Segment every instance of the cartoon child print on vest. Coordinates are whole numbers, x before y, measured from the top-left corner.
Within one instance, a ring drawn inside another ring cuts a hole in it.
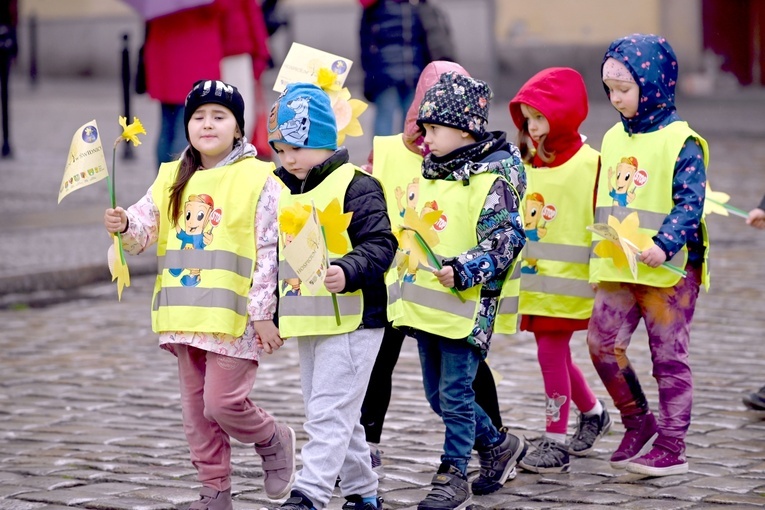
[[[299,146],[307,144],[311,121],[309,117],[309,107],[310,97],[304,96],[298,97],[287,102],[286,106],[294,112],[294,117],[277,126],[278,110],[281,103],[281,96],[274,104],[269,115],[268,127],[269,135],[269,139],[282,139],[288,143]]]
[[[438,205],[435,200],[425,203],[418,212],[417,208],[419,197],[419,178],[415,177],[406,187],[406,196],[401,186],[397,186],[394,191],[400,216],[405,219],[407,209],[413,211],[419,219],[420,228],[425,228],[424,223],[428,214],[438,210]],[[398,251],[396,264],[399,269],[399,274],[403,274],[403,281],[413,283],[416,279],[416,273],[411,270],[408,263],[409,251],[405,246],[400,246]],[[434,236],[436,244],[438,241],[437,230],[443,230],[443,225],[439,225],[442,220],[440,220],[435,223],[428,223],[428,228]],[[406,204],[401,203],[405,197]],[[431,248],[435,245],[432,241]],[[394,229],[398,226],[393,225]]]
[[[547,235],[548,225],[557,215],[557,210],[555,206],[551,204],[546,204],[543,195],[535,192],[527,195],[525,200],[524,215],[524,227],[528,241],[534,242],[538,242]],[[538,259],[524,256],[522,264],[521,272],[527,274],[538,274],[538,269],[537,265]],[[523,254],[528,252],[528,244]]]
[[[184,205],[183,228],[180,223],[176,225],[176,236],[181,242],[180,250],[202,250],[213,242],[213,228],[218,225],[222,214],[220,209],[215,209],[213,197],[205,194],[191,194]],[[185,268],[190,272],[181,278],[181,286],[196,287],[201,281],[201,270],[197,268]],[[174,277],[180,276],[184,269],[178,268],[173,268],[168,271]]]
[[[622,157],[616,168],[616,176],[614,182],[614,170],[610,166],[608,170],[608,178],[610,185],[609,196],[614,199],[612,204],[624,207],[633,202],[636,196],[636,189],[643,186],[646,182],[648,177],[646,170],[638,170],[638,160],[634,157]]]

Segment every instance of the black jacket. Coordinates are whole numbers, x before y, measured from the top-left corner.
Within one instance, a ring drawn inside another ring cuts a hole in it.
[[[387,291],[384,279],[384,272],[391,266],[397,247],[397,241],[392,232],[383,190],[378,181],[359,169],[350,182],[344,198],[344,212],[353,212],[348,231],[353,250],[333,263],[343,268],[346,280],[346,286],[343,292],[352,292],[361,289],[363,296],[363,312],[362,323],[365,328],[379,328],[387,325]],[[349,158],[346,148],[340,148],[322,164],[311,169],[305,180],[299,180],[280,166],[274,173],[281,179],[293,195],[307,192],[319,186],[331,172],[348,162]]]

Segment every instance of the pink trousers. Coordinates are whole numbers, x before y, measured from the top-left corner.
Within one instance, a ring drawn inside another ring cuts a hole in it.
[[[587,412],[595,406],[596,398],[589,386],[583,373],[571,357],[570,342],[573,333],[569,331],[553,332],[535,332],[535,336],[538,346],[538,358],[543,377],[546,397],[546,432],[553,433],[566,434],[570,409],[570,405],[572,400],[581,412]]]
[[[189,444],[192,463],[198,471],[198,480],[205,486],[220,491],[230,488],[231,458],[230,436],[243,443],[264,443],[270,440],[275,432],[274,418],[248,398],[253,387],[258,365],[256,361],[235,358],[184,345],[173,345],[177,356],[184,430]]]

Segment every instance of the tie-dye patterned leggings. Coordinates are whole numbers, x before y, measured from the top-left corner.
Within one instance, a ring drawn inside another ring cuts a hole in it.
[[[641,318],[645,321],[653,367],[653,375],[658,384],[659,402],[659,427],[662,434],[669,437],[684,439],[690,424],[693,382],[689,359],[690,327],[700,286],[700,268],[687,267],[687,277],[679,281],[674,287],[662,288],[636,284],[605,282],[599,284],[589,325],[587,338],[592,361],[603,383],[623,417],[645,414],[649,410],[648,403],[626,351]]]

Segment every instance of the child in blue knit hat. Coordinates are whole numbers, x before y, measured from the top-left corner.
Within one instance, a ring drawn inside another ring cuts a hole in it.
[[[302,388],[306,415],[304,428],[310,438],[302,448],[303,467],[297,474],[290,498],[279,508],[294,510],[324,509],[328,504],[339,475],[342,495],[349,501],[344,507],[356,510],[382,510],[382,502],[377,496],[378,477],[371,469],[369,447],[358,417],[386,324],[395,317],[389,317],[386,273],[394,258],[397,242],[391,231],[384,194],[378,181],[351,163],[345,147],[338,148],[335,117],[327,94],[316,85],[295,82],[287,86],[272,108],[269,120],[269,142],[279,157],[281,165],[275,172],[285,185],[280,198],[279,330],[283,338],[296,337],[299,351]],[[284,260],[284,248],[296,232],[286,232],[286,217],[312,204],[319,212],[319,219],[326,229],[330,264],[321,292],[310,293]],[[351,214],[347,229],[332,222],[347,213]],[[341,321],[336,321],[332,299],[335,294]]]

